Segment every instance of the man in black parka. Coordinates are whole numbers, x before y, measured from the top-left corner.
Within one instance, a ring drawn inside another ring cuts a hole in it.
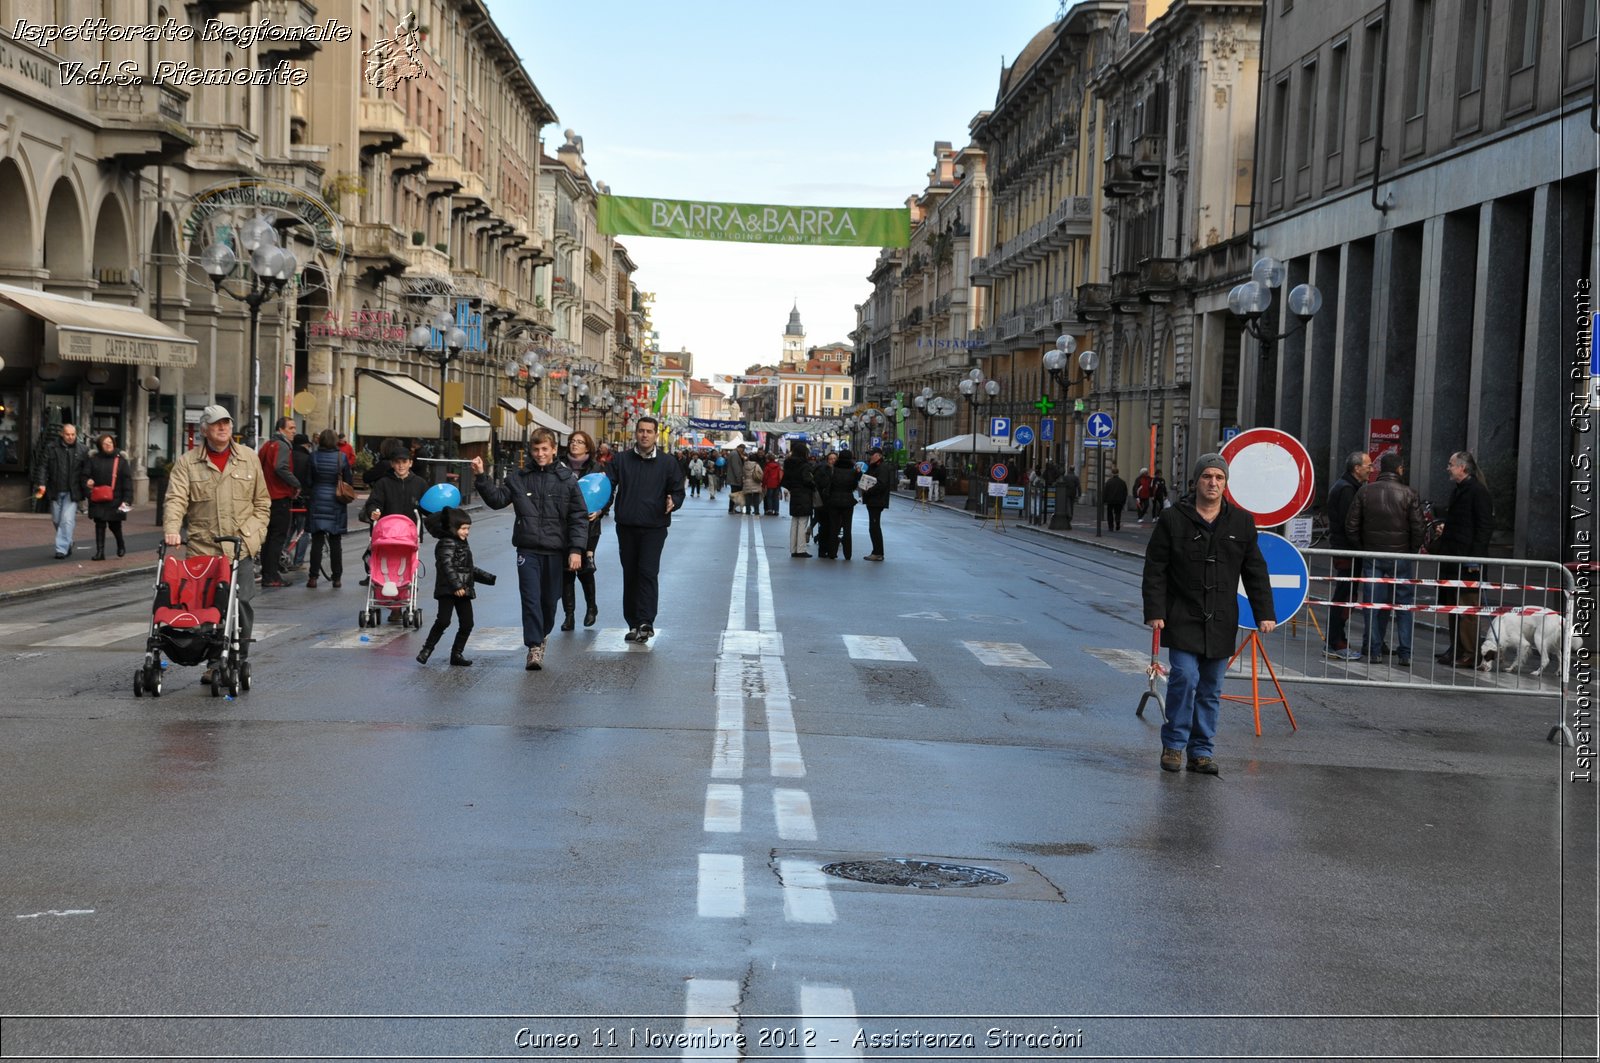
[[[1169,651],[1170,672],[1160,762],[1162,770],[1178,772],[1187,751],[1189,771],[1217,775],[1213,756],[1222,681],[1236,643],[1239,615],[1237,592],[1241,578],[1260,632],[1269,634],[1276,626],[1268,567],[1258,545],[1254,516],[1225,500],[1228,465],[1219,454],[1205,454],[1195,465],[1196,494],[1192,502],[1184,501],[1164,511],[1158,519],[1147,548],[1142,585],[1145,622],[1160,634],[1160,641]]]

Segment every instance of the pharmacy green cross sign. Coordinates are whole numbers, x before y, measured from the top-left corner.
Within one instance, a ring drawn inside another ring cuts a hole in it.
[[[1042,395],[1034,404],[1042,416],[1048,416],[1056,404],[1046,395]]]

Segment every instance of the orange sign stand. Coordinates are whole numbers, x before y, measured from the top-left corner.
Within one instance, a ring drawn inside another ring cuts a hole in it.
[[[1228,668],[1232,668],[1233,664],[1246,649],[1250,649],[1251,673],[1251,692],[1250,696],[1222,694],[1221,699],[1248,703],[1253,706],[1256,736],[1261,737],[1260,711],[1263,704],[1279,703],[1283,705],[1293,731],[1298,729],[1282,687],[1277,678],[1258,631],[1253,629],[1229,661]],[[1259,666],[1264,663],[1277,693],[1278,697],[1263,697],[1260,689]]]

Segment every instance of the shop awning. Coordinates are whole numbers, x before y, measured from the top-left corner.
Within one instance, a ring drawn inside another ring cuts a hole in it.
[[[929,451],[973,454],[1020,454],[1024,448],[1009,444],[995,444],[989,436],[964,434],[947,438],[929,445],[925,449]]]
[[[356,432],[363,437],[437,438],[439,434],[439,392],[412,378],[373,370],[359,370],[356,379]],[[488,442],[492,436],[489,422],[477,413],[469,409],[453,419],[460,429],[460,442],[464,444]]]
[[[197,363],[198,341],[133,307],[88,301],[35,290],[0,284],[0,301],[45,321],[55,327],[57,355],[61,360],[148,366],[191,367]]]
[[[569,438],[575,429],[534,404],[527,403],[523,398],[503,396],[498,400],[501,406],[515,414],[526,408],[530,410],[534,425],[552,430],[562,439]]]

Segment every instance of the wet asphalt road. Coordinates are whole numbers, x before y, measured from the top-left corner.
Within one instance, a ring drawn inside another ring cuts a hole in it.
[[[162,699],[131,696],[148,610],[147,580],[10,604],[0,609],[0,799],[2,1055],[541,1058],[680,1058],[685,1033],[746,1057],[907,1058],[1594,1055],[1595,792],[1563,782],[1571,754],[1545,742],[1552,702],[1294,686],[1297,733],[1271,708],[1256,739],[1246,707],[1225,706],[1217,779],[1157,771],[1158,718],[1134,716],[1145,678],[1114,666],[1149,644],[1137,612],[1137,562],[896,502],[887,515],[889,562],[869,564],[863,513],[853,563],[790,559],[786,518],[728,518],[724,500],[691,499],[668,539],[658,638],[645,649],[624,645],[610,528],[600,550],[600,624],[553,637],[545,672],[523,672],[507,516],[478,514],[474,553],[502,582],[481,592],[471,670],[412,661],[421,634],[357,632],[361,588],[271,591],[258,597],[257,689],[232,702],[210,698],[194,669],[171,669]],[[869,886],[819,874],[822,863],[908,855],[1002,871],[1006,885],[934,891]]]

